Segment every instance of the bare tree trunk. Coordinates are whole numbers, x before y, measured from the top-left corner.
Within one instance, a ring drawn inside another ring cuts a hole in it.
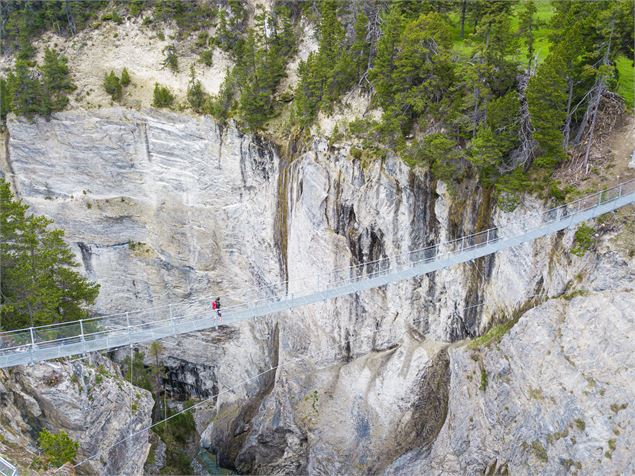
[[[73,37],[76,33],[76,28],[73,16],[69,6],[68,0],[65,0],[64,5],[68,23],[72,35]]]
[[[591,124],[585,152],[584,161],[585,174],[588,174],[589,170],[589,165],[588,160],[593,140],[594,131],[600,102],[607,88],[606,87],[605,77],[603,73],[600,73],[597,82],[596,92],[591,105]],[[614,18],[611,23],[611,29],[607,46],[603,59],[603,64],[608,65],[610,60],[610,56],[612,37],[614,30]]]
[[[467,4],[467,0],[462,0],[461,11],[461,28],[460,35],[461,39],[463,39],[465,35],[465,24],[466,16]]]
[[[603,92],[603,87],[597,96],[598,98],[596,101],[594,110],[592,116],[592,120],[588,139],[584,158],[584,162],[585,174],[588,174],[589,170],[589,165],[588,160],[591,148],[593,141],[594,130],[596,122],[597,117],[597,113],[599,105]]]
[[[563,147],[566,152],[569,143],[570,137],[571,120],[572,116],[571,110],[571,106],[573,94],[573,79],[569,77],[568,82],[568,94],[566,114],[566,120],[563,133],[564,133]]]

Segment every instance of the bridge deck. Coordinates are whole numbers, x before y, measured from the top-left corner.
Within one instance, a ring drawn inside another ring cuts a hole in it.
[[[543,213],[540,224],[517,234],[506,234],[505,230],[494,228],[455,240],[369,263],[307,278],[301,281],[292,281],[261,288],[251,296],[248,303],[229,307],[224,312],[223,325],[231,324],[393,283],[429,273],[457,264],[467,262],[556,232],[635,202],[635,180],[617,186]],[[172,305],[129,313],[0,333],[0,368],[8,367],[151,341],[175,335],[213,328],[219,323],[211,319],[209,300],[189,302],[181,312],[175,312]],[[204,307],[194,304],[204,302]]]

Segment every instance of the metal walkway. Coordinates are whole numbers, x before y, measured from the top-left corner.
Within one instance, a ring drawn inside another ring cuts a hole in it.
[[[319,275],[310,276],[305,279],[279,283],[238,292],[236,299],[226,295],[223,300],[231,305],[224,307],[222,325],[231,324],[385,285],[418,276],[504,250],[556,232],[635,202],[635,179],[617,186],[547,211],[540,216],[528,217],[536,222],[533,226],[526,224],[521,232],[493,228],[448,242]],[[132,312],[0,333],[0,368],[8,367],[146,342],[180,334],[212,328],[219,324],[212,317],[210,299],[206,298]]]
[[[17,476],[18,472],[15,466],[14,466],[6,460],[1,456],[0,457],[0,475],[5,476]]]

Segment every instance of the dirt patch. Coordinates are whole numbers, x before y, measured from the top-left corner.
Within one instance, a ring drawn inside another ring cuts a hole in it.
[[[104,22],[96,28],[89,28],[70,38],[62,37],[48,32],[33,44],[37,50],[37,59],[41,64],[45,47],[55,48],[68,57],[70,70],[77,89],[71,96],[70,109],[82,108],[89,109],[113,106],[113,101],[103,88],[104,75],[112,70],[119,76],[124,67],[128,69],[133,83],[125,89],[120,105],[135,108],[151,106],[155,82],[168,86],[177,97],[177,102],[184,103],[192,65],[205,90],[213,94],[218,92],[231,62],[221,50],[215,49],[211,68],[198,62],[198,55],[194,47],[195,35],[176,42],[176,26],[162,23],[152,27],[141,25],[141,19],[127,19],[121,24]],[[172,44],[176,45],[180,70],[175,74],[164,67],[164,48]],[[1,58],[0,68],[11,67],[12,58]]]
[[[589,158],[590,168],[589,173],[585,174],[580,152],[567,164],[555,173],[555,178],[567,185],[573,185],[581,191],[594,191],[603,189],[631,179],[635,177],[635,169],[629,167],[635,148],[635,117],[628,112],[615,117],[610,117],[604,121],[605,126],[596,132],[596,139],[593,144]]]

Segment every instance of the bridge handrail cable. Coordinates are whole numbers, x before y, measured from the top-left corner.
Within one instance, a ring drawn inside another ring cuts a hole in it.
[[[233,305],[223,306],[223,312],[229,314],[260,306],[266,303],[272,304],[288,298],[296,298],[319,291],[324,291],[344,285],[380,276],[404,267],[412,267],[420,263],[438,260],[448,256],[496,242],[506,236],[499,228],[494,227],[452,240],[346,267],[300,279],[289,280],[236,292],[236,294],[251,296],[255,298]],[[176,321],[187,320],[202,314],[200,309],[188,309],[183,313],[173,314],[174,307],[185,305],[191,307],[198,303],[211,303],[208,297],[134,311],[93,317],[82,320],[51,324],[9,331],[0,332],[0,356],[34,344],[40,347],[67,342],[74,342],[93,339],[97,336],[134,333],[146,327],[163,329],[164,325],[174,325]],[[541,223],[532,229],[538,229],[548,223],[555,221],[561,221],[635,191],[635,179],[550,209],[536,217]],[[170,309],[170,317],[137,322],[141,317],[149,315],[160,316],[160,310]],[[90,330],[90,324],[107,326],[106,330]],[[60,337],[59,332],[71,329],[74,335]],[[11,345],[11,341],[23,341],[22,345]],[[263,290],[267,291],[268,295],[255,297]],[[205,304],[205,312],[211,313],[211,308]],[[54,335],[46,335],[52,330]],[[83,326],[89,327],[87,332]]]

